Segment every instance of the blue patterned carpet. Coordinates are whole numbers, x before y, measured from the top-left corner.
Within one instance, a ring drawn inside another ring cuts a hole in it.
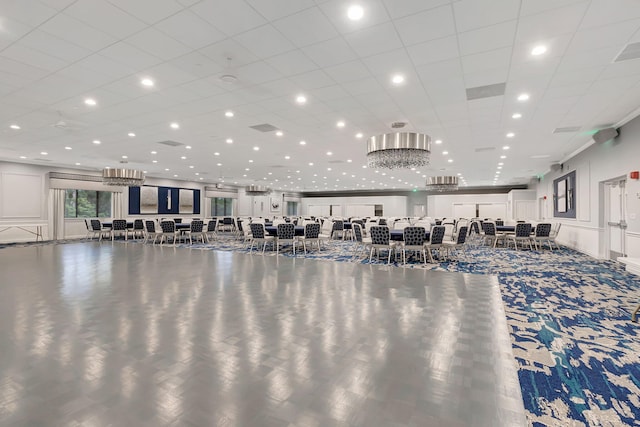
[[[509,326],[529,425],[536,426],[611,426],[640,425],[640,337],[638,324],[630,323],[630,314],[640,301],[640,278],[630,274],[614,262],[600,261],[566,248],[554,251],[520,251],[474,247],[456,256],[457,260],[424,265],[414,260],[405,266],[395,263],[396,267],[429,269],[476,274],[494,274],[499,278]],[[330,261],[350,262],[353,249],[352,242],[335,241],[320,252],[312,250],[306,257],[301,251],[296,256]],[[248,252],[241,243],[229,237],[223,237],[211,244],[177,245],[197,249]],[[356,262],[368,263],[363,254]],[[289,250],[280,256],[294,256]],[[268,250],[265,256],[276,256]]]

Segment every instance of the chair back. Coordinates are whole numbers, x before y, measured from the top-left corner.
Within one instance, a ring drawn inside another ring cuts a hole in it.
[[[538,237],[548,237],[550,236],[551,228],[551,224],[549,223],[540,223],[536,225],[535,232],[535,236]]]
[[[278,239],[289,240],[290,240],[294,239],[295,235],[295,225],[291,223],[282,223],[277,225],[277,235]]]
[[[431,245],[435,245],[442,244],[445,236],[445,226],[439,225],[432,227],[430,235],[430,243]]]
[[[142,219],[135,219],[134,221],[134,225],[133,229],[136,230],[144,230],[144,223]]]
[[[504,220],[496,220],[495,222],[496,226],[504,226]]]
[[[223,225],[233,225],[233,218],[229,217],[224,217],[223,220]]]
[[[344,229],[344,221],[340,220],[334,220],[333,225],[332,231],[343,231]]]
[[[517,223],[516,226],[515,233],[515,237],[529,237],[531,233],[531,224],[529,223]]]
[[[358,223],[356,222],[352,224],[352,228],[356,241],[362,243],[363,241],[362,230],[362,226]]]
[[[84,220],[86,229],[88,230],[86,231],[92,231],[92,227],[89,220],[85,218]]]
[[[424,244],[425,238],[425,228],[418,226],[411,226],[403,228],[403,238],[405,246],[420,246]]]
[[[215,232],[217,224],[217,220],[218,219],[214,218],[210,220],[209,219],[207,226],[207,232]]]
[[[122,219],[114,219],[112,223],[112,230],[115,231],[126,231],[127,227],[127,223],[126,220]]]
[[[482,223],[482,227],[484,232],[486,236],[496,236],[496,228],[495,223],[487,221]]]
[[[457,246],[458,245],[462,245],[465,243],[467,236],[468,226],[463,226],[458,229],[458,233],[456,241]]]
[[[93,231],[100,231],[102,230],[102,226],[100,221],[97,219],[91,219],[90,221],[91,227]]]
[[[146,231],[149,233],[155,233],[155,222],[152,220],[147,220],[145,221]]]
[[[256,239],[264,239],[265,235],[265,231],[264,224],[260,223],[251,223],[250,226],[252,236]]]
[[[377,245],[389,245],[390,239],[390,234],[389,227],[385,226],[375,226],[371,227],[371,234],[372,244]]]
[[[455,232],[455,225],[451,222],[446,222],[448,223],[443,223],[442,225],[445,229],[445,240],[453,240]]]
[[[173,220],[175,224],[182,223],[182,218],[174,218]]]
[[[472,232],[476,234],[480,234],[480,231],[479,222],[475,220],[473,222],[472,220],[469,230],[469,234],[473,233]]]
[[[202,220],[198,219],[194,220],[190,223],[190,232],[193,233],[200,233],[203,231],[204,223]]]
[[[175,226],[175,222],[172,220],[166,220],[160,222],[160,226],[162,230],[163,233],[175,233],[176,229]]]
[[[559,233],[562,223],[556,223],[554,227],[552,227],[552,232],[551,230],[550,236],[556,238]]]
[[[387,225],[387,220],[384,218],[379,218],[378,223],[381,226]]]
[[[317,239],[320,233],[320,224],[316,223],[308,223],[305,225],[304,234],[305,238],[310,239]]]

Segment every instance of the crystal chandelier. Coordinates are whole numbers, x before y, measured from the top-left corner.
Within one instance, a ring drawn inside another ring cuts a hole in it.
[[[431,137],[425,134],[406,132],[398,132],[379,135],[371,137],[368,141],[367,146],[367,162],[369,168],[384,168],[389,169],[412,168],[425,167],[429,162]]]
[[[426,178],[426,189],[429,191],[435,191],[439,192],[450,191],[454,191],[458,190],[458,176],[431,176]]]
[[[140,186],[144,183],[145,179],[144,173],[139,170],[128,169],[112,168],[105,168],[103,171],[103,184],[107,185],[122,186]]]
[[[264,195],[269,194],[271,190],[268,187],[259,185],[250,185],[245,188],[245,193],[248,195]]]

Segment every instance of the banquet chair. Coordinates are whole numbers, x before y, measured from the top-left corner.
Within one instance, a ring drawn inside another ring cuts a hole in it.
[[[488,244],[495,248],[497,244],[498,238],[496,231],[496,227],[494,222],[489,221],[485,221],[482,223],[483,233],[484,231],[483,243]]]
[[[224,217],[222,221],[222,227],[223,231],[227,231],[229,232],[234,231],[235,227],[234,220],[232,217]]]
[[[435,248],[440,252],[444,240],[445,234],[445,227],[441,225],[436,225],[431,228],[430,235],[430,240],[424,243],[425,249],[429,257],[430,262],[434,262],[432,252]]]
[[[145,223],[145,233],[144,244],[152,238],[153,238],[152,244],[155,244],[157,238],[162,234],[160,230],[156,230],[156,222],[152,220],[146,220]]]
[[[333,223],[331,220],[326,219],[322,224],[321,229],[321,231],[319,235],[319,239],[320,243],[325,242],[327,242],[332,239]]]
[[[391,256],[395,246],[390,240],[390,232],[389,227],[385,225],[386,226],[373,226],[371,229],[371,246],[370,253],[369,262],[371,262],[372,256],[375,250],[379,260],[380,250],[383,249],[388,249],[388,258],[387,263],[390,264]]]
[[[342,220],[334,220],[331,233],[331,238],[335,238],[334,237],[338,232],[344,241],[345,234],[344,223],[344,221]]]
[[[87,239],[89,239],[91,234],[93,233],[93,231],[89,219],[85,218],[84,220],[87,233],[85,237]]]
[[[90,221],[92,237],[90,238],[97,237],[98,237],[100,241],[104,235],[108,235],[109,231],[109,230],[103,227],[101,223],[98,219],[91,219]]]
[[[444,222],[440,225],[444,227],[445,227],[445,232],[444,241],[453,241],[455,237],[455,224],[452,222]]]
[[[555,244],[557,249],[561,249],[560,248],[556,241],[556,237],[558,236],[562,223],[556,223],[554,227],[552,227],[549,237],[549,242]]]
[[[128,241],[127,221],[123,219],[114,219],[112,222],[112,227],[110,235],[111,235],[111,240],[113,241],[115,237],[116,234],[123,234],[126,241],[127,239]]]
[[[277,225],[276,251],[278,255],[280,246],[288,244],[292,245],[293,256],[295,254],[296,248],[295,225],[291,223],[281,223]]]
[[[424,227],[410,226],[403,229],[402,256],[403,264],[406,264],[406,252],[409,251],[418,252],[420,255],[420,260],[423,260],[426,265],[426,255],[424,243],[425,243],[425,235],[426,231]]]
[[[205,241],[205,232],[203,231],[204,227],[204,222],[199,219],[195,219],[191,221],[189,230],[186,233],[189,238],[190,244],[193,244],[193,239],[195,238],[201,240],[204,245]]]
[[[208,243],[210,240],[210,238],[213,239],[217,236],[216,229],[217,224],[217,220],[218,219],[214,218],[209,220],[207,224],[207,228],[205,232],[205,237]]]
[[[441,244],[445,251],[445,255],[446,259],[448,259],[452,251],[462,248],[464,252],[465,243],[467,238],[468,232],[468,226],[463,226],[458,229],[456,240],[452,241],[445,241]]]
[[[172,238],[174,246],[175,246],[177,238],[175,223],[173,220],[164,220],[160,222],[160,226],[162,233],[160,236],[160,245],[162,245],[164,241],[169,241],[169,238]]]
[[[252,236],[250,246],[250,253],[252,252],[254,244],[262,243],[262,253],[264,254],[267,242],[273,245],[275,242],[275,237],[266,235],[265,231],[265,227],[263,223],[251,223],[250,226]]]
[[[320,250],[320,242],[319,238],[320,232],[320,224],[313,222],[308,222],[304,227],[304,236],[299,237],[298,240],[302,242],[305,255],[307,252],[307,242],[312,246],[314,242],[318,245],[318,250]]]
[[[362,226],[358,223],[354,223],[352,227],[353,227],[353,232],[355,241],[354,252],[352,256],[351,260],[354,260],[356,256],[363,250],[367,248],[371,243],[371,239],[363,236],[362,230]]]
[[[538,243],[540,246],[541,250],[545,241],[546,241],[551,251],[553,248],[550,239],[551,223],[538,223],[535,228],[535,234],[531,238],[535,248],[538,250]]]
[[[132,237],[135,238],[138,236],[142,238],[144,238],[144,221],[141,219],[135,219],[134,222],[132,232]]]
[[[507,248],[510,242],[512,241],[516,250],[518,249],[518,242],[521,242],[524,248],[524,244],[527,243],[531,251],[533,248],[531,237],[531,229],[532,227],[530,223],[516,223],[515,234],[508,235],[507,242]]]

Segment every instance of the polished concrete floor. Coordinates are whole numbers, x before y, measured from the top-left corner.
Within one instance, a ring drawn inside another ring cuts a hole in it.
[[[194,250],[117,242],[35,246],[0,249],[0,426],[323,426],[523,426],[526,421],[498,284],[494,277],[223,252]]]

